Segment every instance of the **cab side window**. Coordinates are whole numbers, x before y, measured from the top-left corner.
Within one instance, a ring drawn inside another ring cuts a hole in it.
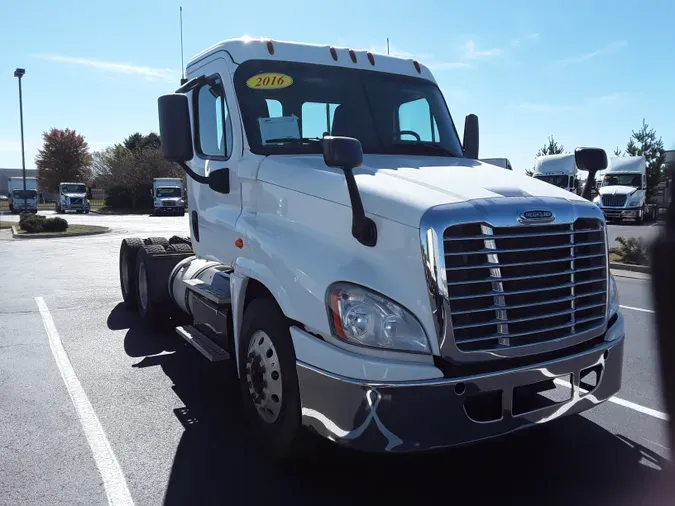
[[[195,91],[196,99],[194,103],[195,115],[196,146],[198,155],[203,158],[218,159],[228,159],[232,151],[232,125],[225,97],[225,93],[222,80],[215,75],[209,82]]]
[[[398,111],[398,132],[401,140],[432,142],[439,142],[438,128],[436,122],[431,113],[430,105],[425,98],[420,98],[400,105]]]

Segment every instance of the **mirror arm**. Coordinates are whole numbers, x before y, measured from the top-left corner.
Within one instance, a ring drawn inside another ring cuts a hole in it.
[[[595,186],[595,177],[598,171],[596,170],[588,170],[588,177],[584,186],[581,197],[587,200],[591,200],[590,195],[592,187]]]
[[[375,246],[377,242],[377,228],[375,222],[366,216],[361,198],[352,168],[344,167],[343,169],[351,202],[352,214],[352,234],[361,244],[371,247]]]
[[[202,176],[193,171],[185,162],[181,161],[175,161],[191,178],[200,183],[205,184],[209,184],[209,178],[206,176]]]

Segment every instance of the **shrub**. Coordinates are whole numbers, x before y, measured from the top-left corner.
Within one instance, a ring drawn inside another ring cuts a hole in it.
[[[648,263],[647,251],[642,240],[635,237],[630,237],[626,238],[622,237],[617,237],[616,240],[620,245],[619,247],[610,248],[610,252],[618,257],[621,262],[631,264],[647,265]]]
[[[25,216],[23,214],[20,221],[20,228],[28,233],[53,232],[61,232],[67,230],[68,224],[66,220],[60,217],[48,218],[38,215],[29,214]]]
[[[36,233],[43,232],[44,229],[43,226],[46,219],[44,216],[29,214],[31,215],[21,217],[19,225],[21,229],[28,233]]]
[[[54,218],[49,218],[45,220],[42,226],[45,232],[61,232],[67,230],[68,226],[68,222],[64,219],[60,217],[52,217]]]
[[[35,217],[36,217],[36,215],[32,213],[21,213],[20,216],[19,222],[20,226],[26,219],[31,219]]]

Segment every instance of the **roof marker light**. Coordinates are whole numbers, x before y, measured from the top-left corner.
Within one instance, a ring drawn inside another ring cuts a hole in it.
[[[415,68],[418,73],[421,73],[421,68],[419,63],[415,60],[413,62]]]
[[[338,61],[338,57],[336,49],[332,46],[330,46],[329,51],[330,49],[330,53],[333,59],[333,60]]]
[[[273,44],[271,40],[268,40],[266,43],[267,49],[270,55],[274,55],[274,48]]]
[[[373,54],[371,52],[367,52],[367,56],[370,63],[374,66],[375,64],[375,60]]]
[[[357,63],[357,58],[355,53],[353,49],[349,49],[349,53],[350,57],[353,62],[353,63]]]

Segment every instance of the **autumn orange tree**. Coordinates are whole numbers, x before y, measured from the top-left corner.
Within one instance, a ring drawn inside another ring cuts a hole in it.
[[[53,192],[57,191],[60,182],[76,182],[87,183],[91,176],[91,166],[92,160],[88,145],[83,136],[73,130],[53,128],[43,134],[43,145],[36,155],[35,163],[37,168],[37,175],[40,188]]]

